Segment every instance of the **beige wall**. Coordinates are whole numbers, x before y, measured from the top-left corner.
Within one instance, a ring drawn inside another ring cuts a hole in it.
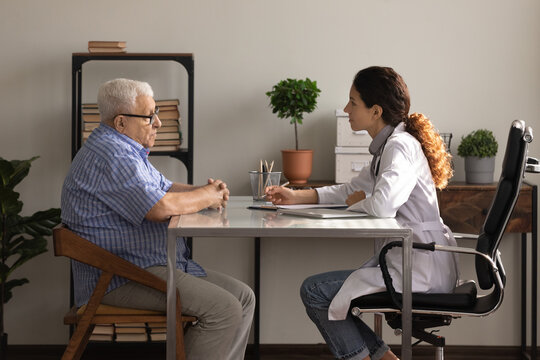
[[[228,182],[233,195],[249,195],[247,171],[253,169],[260,158],[276,160],[278,170],[281,166],[280,149],[293,147],[293,126],[271,114],[265,92],[279,80],[288,77],[311,77],[322,90],[317,111],[307,116],[299,132],[301,147],[315,149],[314,179],[333,179],[335,134],[334,110],[346,104],[351,79],[358,69],[375,64],[391,66],[404,76],[412,95],[412,111],[427,113],[441,132],[454,132],[453,153],[462,135],[478,128],[491,128],[503,148],[510,121],[519,117],[539,129],[540,101],[540,2],[533,0],[498,1],[364,0],[299,0],[159,1],[1,0],[0,5],[0,122],[0,156],[11,160],[40,155],[29,176],[19,187],[27,213],[59,205],[61,185],[70,163],[71,79],[71,52],[85,52],[88,40],[126,40],[129,52],[193,52],[195,56],[195,183],[202,183],[209,177],[220,177]],[[370,255],[373,247],[360,241],[301,239],[262,239],[262,318],[261,339],[263,343],[314,343],[323,341],[302,310],[298,294],[299,285],[307,275],[322,271],[354,267]],[[31,283],[15,290],[13,299],[6,307],[6,326],[12,344],[65,344],[68,334],[60,319],[68,307],[68,263],[48,253],[26,264],[16,275],[28,277]],[[502,248],[510,278],[504,304],[496,314],[484,319],[458,320],[445,332],[448,344],[519,345],[519,237],[507,236]],[[155,86],[157,97],[184,96],[181,71],[168,65],[118,65],[85,67],[84,99],[94,101],[97,83],[120,74],[149,81]],[[206,267],[225,271],[251,284],[253,278],[252,239],[195,239],[195,258]],[[151,158],[158,168],[175,181],[185,181],[185,169],[175,159]],[[464,180],[462,158],[455,157],[456,180]],[[400,342],[386,329],[385,338],[391,343]],[[539,141],[530,146],[533,154],[540,155]],[[497,167],[502,161],[502,150],[497,157]],[[528,176],[529,180],[539,183],[539,177]],[[289,319],[285,328],[281,319]]]

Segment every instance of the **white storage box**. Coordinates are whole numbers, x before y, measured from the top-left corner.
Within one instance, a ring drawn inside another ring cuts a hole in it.
[[[335,178],[335,183],[342,183],[349,182],[364,166],[369,166],[372,156],[369,152],[368,147],[343,147],[339,146],[335,148],[336,159]]]
[[[359,131],[353,131],[350,126],[348,117],[346,113],[340,112],[336,111],[337,119],[337,146],[345,146],[360,147],[369,146],[372,140],[367,131],[363,130]]]

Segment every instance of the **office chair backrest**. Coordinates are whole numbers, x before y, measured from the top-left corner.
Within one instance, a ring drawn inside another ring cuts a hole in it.
[[[526,131],[525,124],[522,120],[515,120],[512,124],[509,134],[500,179],[490,208],[478,239],[476,250],[487,255],[498,264],[501,277],[505,277],[502,267],[497,258],[497,250],[518,197],[523,177],[527,155],[528,143],[533,139],[525,136]],[[482,257],[477,255],[475,263],[479,286],[483,289],[490,289],[493,285],[495,281],[494,274],[486,260]]]

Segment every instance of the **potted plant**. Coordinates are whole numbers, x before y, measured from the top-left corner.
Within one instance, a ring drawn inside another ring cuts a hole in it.
[[[493,182],[493,177],[495,161],[495,156],[498,149],[498,144],[492,132],[485,129],[481,129],[472,132],[466,136],[462,137],[461,142],[457,149],[458,155],[465,158],[465,168],[466,182],[473,184],[485,184]]]
[[[1,238],[0,259],[0,315],[0,359],[6,359],[7,341],[7,335],[4,331],[4,306],[12,297],[12,291],[14,287],[20,286],[29,282],[27,278],[9,279],[14,270],[36,256],[47,251],[47,241],[44,237],[52,234],[52,228],[60,222],[60,209],[54,208],[43,211],[39,211],[30,216],[23,216],[19,215],[24,204],[19,200],[19,193],[14,191],[14,187],[28,175],[31,164],[37,157],[21,161],[17,160],[7,161],[0,157],[0,216],[0,234]]]
[[[305,150],[299,149],[298,142],[298,131],[297,124],[302,124],[304,113],[312,113],[315,109],[320,91],[317,87],[316,81],[311,81],[308,77],[305,80],[288,78],[279,82],[269,91],[265,93],[270,99],[270,105],[272,112],[280,118],[289,119],[291,124],[294,124],[295,138],[295,150],[282,150],[283,172],[284,176],[289,180],[291,184],[299,184],[306,183],[311,174],[313,157],[313,150]]]

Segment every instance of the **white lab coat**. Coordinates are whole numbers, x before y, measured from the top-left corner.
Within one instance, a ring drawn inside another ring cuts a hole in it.
[[[443,223],[439,212],[435,186],[433,182],[429,166],[420,144],[414,137],[405,131],[404,124],[400,123],[388,138],[380,159],[378,174],[374,180],[369,166],[364,167],[354,179],[349,183],[317,189],[320,203],[344,203],[347,196],[356,191],[366,191],[367,198],[353,205],[359,210],[378,217],[395,217],[400,224],[413,229],[413,241],[425,243],[433,242],[443,245],[457,245],[451,232]],[[414,292],[451,292],[458,278],[457,257],[448,252],[432,252],[414,249],[412,259],[413,270],[412,279],[412,288]],[[375,240],[375,255],[347,278],[329,307],[329,320],[344,320],[350,307],[350,301],[357,297],[386,290],[378,262],[378,255],[382,247],[392,239]],[[402,263],[401,248],[394,248],[387,253],[387,262],[394,286],[399,293],[402,289]]]

